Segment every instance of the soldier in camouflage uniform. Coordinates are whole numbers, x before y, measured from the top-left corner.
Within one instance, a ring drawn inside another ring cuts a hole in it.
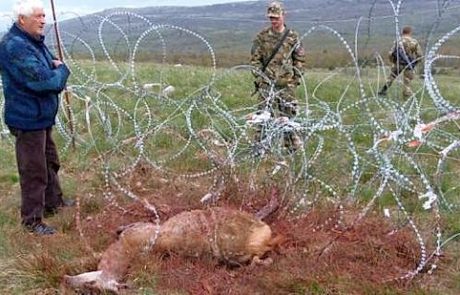
[[[388,89],[396,78],[402,73],[403,75],[403,97],[408,98],[413,95],[410,85],[411,81],[414,79],[415,73],[415,66],[420,60],[422,56],[422,50],[417,40],[412,37],[412,29],[409,25],[402,29],[402,35],[397,48],[396,45],[396,41],[389,52],[389,59],[393,64],[390,75],[388,76],[387,81],[378,94],[384,96],[386,95]]]
[[[286,37],[276,53],[266,66],[264,73],[269,80],[263,78],[259,71],[253,71],[256,78],[256,88],[259,94],[259,98],[262,102],[260,108],[264,110],[267,106],[265,103],[272,85],[276,94],[276,97],[269,107],[272,114],[274,109],[278,109],[280,116],[284,116],[290,119],[297,115],[297,101],[295,95],[296,89],[299,84],[305,58],[305,53],[301,43],[297,32],[287,28],[284,21],[285,13],[283,6],[278,2],[273,2],[268,6],[267,15],[272,25],[266,28],[259,33],[254,40],[251,52],[251,65],[261,70],[276,48],[277,44],[282,40],[284,34],[288,31]],[[293,132],[289,132],[284,135],[284,142],[286,147],[293,151],[297,150],[302,144],[298,135]],[[262,126],[258,126],[257,134],[255,139],[259,142],[263,139],[263,130]]]

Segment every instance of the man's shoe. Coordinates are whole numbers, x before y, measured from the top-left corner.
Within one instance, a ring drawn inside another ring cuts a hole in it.
[[[29,225],[25,225],[25,228],[30,232],[34,233],[38,235],[52,235],[57,233],[56,229],[52,227],[47,225],[44,223],[41,222],[39,223]]]
[[[50,217],[58,213],[59,209],[62,208],[70,207],[74,207],[76,204],[75,200],[67,199],[68,200],[63,200],[63,203],[57,207],[45,208],[44,212],[44,216],[45,218]]]

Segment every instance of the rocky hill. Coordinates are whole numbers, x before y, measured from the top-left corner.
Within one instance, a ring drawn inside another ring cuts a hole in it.
[[[208,41],[217,55],[247,56],[253,36],[267,24],[265,13],[267,0],[263,0],[192,7],[151,7],[132,9],[114,8],[94,14],[61,22],[63,38],[67,44],[73,44],[72,50],[78,51],[80,46],[75,41],[76,36],[89,44],[97,52],[102,40],[106,46],[123,55],[123,48],[133,47],[135,44],[126,45],[130,42],[136,42],[141,34],[145,34],[137,48],[141,57],[141,52],[155,52],[166,47],[169,54],[198,55],[208,51],[208,45],[190,31],[194,32]],[[396,33],[396,22],[399,26],[410,24],[416,28],[416,34],[423,44],[427,43],[430,35],[435,39],[449,31],[459,24],[460,7],[447,0],[409,0],[403,1],[396,21],[393,8],[388,0],[290,0],[285,2],[288,25],[303,34],[307,32],[313,27],[321,25],[326,26],[340,34],[348,42],[353,44],[357,26],[359,46],[369,52],[379,50],[383,46],[386,50]],[[307,50],[315,52],[333,51],[337,48],[343,48],[340,40],[327,29],[323,28],[305,36],[304,43]]]

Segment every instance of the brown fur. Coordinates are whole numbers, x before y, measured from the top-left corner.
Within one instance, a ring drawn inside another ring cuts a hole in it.
[[[127,272],[130,262],[145,249],[148,248],[149,242],[154,242],[152,249],[157,252],[166,252],[170,251],[185,256],[197,256],[211,255],[216,258],[235,264],[245,264],[251,262],[259,262],[262,257],[276,246],[282,239],[273,237],[270,227],[265,223],[244,212],[236,210],[221,208],[214,208],[206,210],[197,210],[181,213],[167,220],[160,228],[158,236],[154,241],[157,226],[152,223],[135,223],[124,228],[116,242],[110,245],[104,253],[98,266],[98,271],[89,272],[74,276],[65,276],[64,280],[67,285],[74,288],[82,288],[89,287],[116,292],[123,287],[119,282]]]

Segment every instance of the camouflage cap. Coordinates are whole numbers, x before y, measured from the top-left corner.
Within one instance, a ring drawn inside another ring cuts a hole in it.
[[[267,17],[280,17],[283,15],[284,11],[283,5],[279,2],[275,1],[270,3],[267,9]]]

